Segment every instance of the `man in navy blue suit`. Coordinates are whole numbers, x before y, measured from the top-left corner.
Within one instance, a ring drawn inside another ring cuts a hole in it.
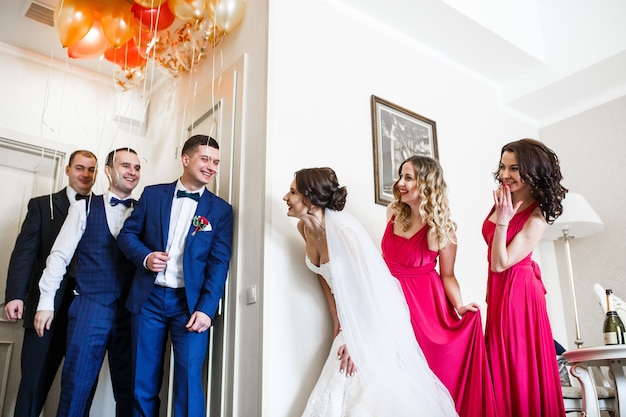
[[[61,395],[56,417],[83,417],[88,415],[98,377],[106,353],[108,358],[117,417],[128,417],[132,416],[131,352],[130,315],[125,306],[126,299],[135,267],[123,254],[117,244],[116,238],[125,220],[131,213],[134,203],[131,194],[140,179],[140,161],[135,151],[129,148],[120,148],[109,152],[104,169],[110,185],[104,195],[93,195],[88,199],[72,205],[48,257],[39,285],[41,295],[34,321],[35,329],[40,337],[45,336],[56,317],[54,299],[70,261],[75,254],[77,263],[75,295],[68,312],[67,349],[61,380]]]
[[[88,196],[96,178],[97,158],[90,150],[77,150],[71,154],[64,173],[68,176],[68,186],[53,194],[45,195],[33,198],[29,201],[27,213],[10,259],[7,277],[5,314],[8,320],[23,319],[24,333],[21,355],[21,379],[16,401],[14,417],[39,417],[66,350],[67,312],[73,297],[72,291],[75,272],[70,268],[54,301],[56,313],[55,323],[43,338],[39,338],[34,328],[34,319],[40,295],[38,284],[48,255],[67,215],[70,204]]]
[[[231,205],[204,188],[217,172],[219,161],[219,146],[215,140],[205,135],[195,135],[188,139],[183,146],[181,158],[183,174],[176,182],[146,187],[132,214],[126,221],[118,238],[118,245],[137,268],[128,297],[127,306],[131,313],[134,395],[133,408],[135,416],[158,417],[160,405],[159,393],[161,386],[166,343],[169,332],[174,352],[174,416],[203,417],[206,412],[202,380],[202,371],[208,345],[208,332],[224,291],[231,255],[233,216]]]

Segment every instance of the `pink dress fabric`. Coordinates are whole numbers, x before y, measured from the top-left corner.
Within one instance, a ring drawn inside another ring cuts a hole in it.
[[[532,251],[524,259],[502,273],[488,272],[487,295],[487,318],[485,332],[485,340],[492,373],[497,401],[502,408],[502,417],[513,416],[520,417],[539,416],[554,417],[565,416],[564,406],[554,343],[547,311],[545,296],[546,291],[542,281],[539,266],[531,259]],[[516,214],[510,222],[507,233],[507,246],[522,228],[538,204],[534,204],[524,210]],[[483,224],[482,233],[488,245],[488,260],[491,259],[491,249],[496,225],[487,217]]]
[[[388,224],[382,239],[382,252],[391,273],[399,280],[409,307],[412,325],[418,342],[423,351],[431,369],[447,388],[455,402],[457,412],[462,417],[489,417],[498,415],[485,347],[480,314],[469,312],[460,319],[446,296],[441,278],[436,268],[438,253],[428,249],[427,236],[428,227],[424,227],[408,239],[393,234],[393,219]]]

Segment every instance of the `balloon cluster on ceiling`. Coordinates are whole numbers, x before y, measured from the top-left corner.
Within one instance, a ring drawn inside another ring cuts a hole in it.
[[[71,59],[91,59],[103,57],[120,68],[114,74],[116,86],[124,90],[134,87],[144,80],[147,61],[151,61],[165,74],[175,77],[192,70],[243,18],[245,10],[245,0],[59,0],[54,13],[54,24],[60,41]]]

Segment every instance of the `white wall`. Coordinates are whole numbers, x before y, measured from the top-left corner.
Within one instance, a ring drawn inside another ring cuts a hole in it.
[[[0,126],[6,135],[14,136],[19,140],[26,138],[35,145],[53,148],[63,147],[70,152],[77,149],[86,149],[95,153],[99,160],[99,168],[101,172],[107,154],[110,150],[120,147],[130,146],[140,153],[144,146],[144,138],[139,135],[127,133],[111,120],[120,112],[120,93],[113,86],[112,79],[86,74],[80,71],[71,72],[58,68],[52,60],[33,60],[28,56],[21,57],[0,52],[0,89],[4,98],[0,102]],[[105,176],[101,174],[94,189],[99,194],[109,186]]]
[[[296,221],[286,217],[286,207],[281,198],[287,191],[295,171],[303,167],[330,166],[336,170],[340,181],[349,191],[347,209],[362,222],[378,245],[385,225],[385,208],[374,203],[370,95],[374,94],[436,121],[440,157],[449,187],[452,214],[459,226],[459,248],[456,269],[465,301],[475,300],[484,307],[487,265],[485,244],[481,235],[481,225],[491,206],[494,183],[491,174],[498,164],[500,148],[506,142],[524,137],[536,137],[538,132],[533,126],[503,111],[493,87],[434,57],[422,45],[413,44],[355,12],[338,8],[332,1],[276,0],[271,3],[270,36],[268,136],[268,216],[270,245],[266,257],[265,346],[272,346],[265,353],[263,381],[265,390],[263,416],[293,416],[301,412],[327,355],[332,331],[326,305],[315,276],[304,265],[304,245],[295,227]]]
[[[540,133],[541,139],[552,146],[560,157],[565,186],[572,191],[582,194],[604,222],[604,230],[596,235],[572,240],[570,244],[582,338],[585,346],[597,346],[603,344],[602,329],[604,314],[592,286],[597,282],[605,288],[612,288],[618,297],[626,300],[626,259],[624,255],[626,248],[626,214],[623,209],[626,204],[623,182],[623,164],[626,153],[626,98],[621,98],[591,110],[542,129]],[[554,242],[558,265],[558,273],[562,288],[564,307],[567,319],[567,338],[563,345],[575,349],[575,329],[565,253],[562,242]]]

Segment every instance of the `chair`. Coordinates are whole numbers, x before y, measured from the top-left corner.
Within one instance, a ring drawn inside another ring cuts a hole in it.
[[[591,374],[596,390],[600,412],[611,417],[619,417],[616,395],[616,390],[608,372],[610,372],[606,367],[592,366]],[[572,413],[576,413],[581,416],[585,416],[582,400],[582,391],[578,382],[575,378],[570,378],[569,373],[570,367],[564,358],[560,357],[558,359],[561,376],[562,390],[566,414]]]

